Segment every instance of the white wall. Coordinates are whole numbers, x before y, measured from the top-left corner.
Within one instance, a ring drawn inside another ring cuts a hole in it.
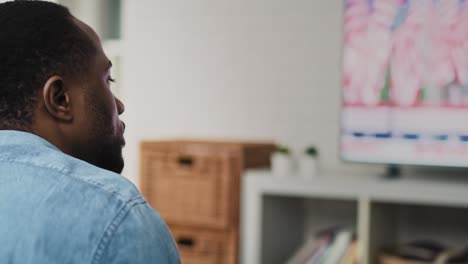
[[[361,165],[345,165],[339,159],[338,150],[340,91],[341,76],[342,0],[233,0],[229,1],[211,0],[184,1],[178,0],[140,0],[136,1],[123,1],[123,35],[125,46],[122,68],[122,95],[126,105],[127,145],[125,152],[127,166],[124,174],[136,182],[138,177],[138,143],[143,139],[186,137],[192,138],[269,139],[292,146],[294,150],[299,151],[308,144],[315,144],[320,148],[322,168],[327,171],[374,171],[381,168]]]

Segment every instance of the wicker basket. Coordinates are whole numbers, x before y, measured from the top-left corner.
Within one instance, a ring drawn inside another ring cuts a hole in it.
[[[183,264],[209,264],[232,263],[236,263],[236,250],[235,246],[236,242],[236,234],[232,232],[225,232],[201,230],[190,228],[186,228],[175,226],[169,226],[172,232],[180,253]]]
[[[151,205],[157,209],[166,221],[171,223],[221,229],[225,228],[230,224],[230,216],[229,203],[231,202],[233,181],[231,169],[236,162],[234,158],[198,155],[154,153],[145,157],[147,169],[146,176],[147,182],[142,186],[142,190]]]
[[[238,248],[240,199],[240,179],[243,169],[269,166],[270,155],[275,149],[274,144],[260,144],[229,142],[186,141],[160,141],[158,142],[144,142],[141,146],[141,164],[140,189],[147,200],[161,215],[168,224],[178,245],[181,255],[183,264],[237,264]]]

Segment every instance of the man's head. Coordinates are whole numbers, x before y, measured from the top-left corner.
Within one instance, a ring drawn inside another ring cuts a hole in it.
[[[72,16],[65,7],[48,2],[32,1],[17,1],[0,4],[0,129],[20,130],[34,133],[46,139],[63,151],[70,155],[105,169],[121,172],[123,168],[123,160],[122,155],[124,124],[119,120],[119,116],[124,110],[123,104],[115,98],[110,90],[111,77],[110,72],[111,63],[105,55],[98,37],[90,27]]]

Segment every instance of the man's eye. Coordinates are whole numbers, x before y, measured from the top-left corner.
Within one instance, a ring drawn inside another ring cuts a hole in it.
[[[107,81],[110,82],[115,82],[115,78],[114,80],[111,76],[109,76]]]

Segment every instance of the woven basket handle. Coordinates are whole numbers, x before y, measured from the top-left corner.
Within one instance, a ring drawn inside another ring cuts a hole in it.
[[[176,241],[179,246],[187,248],[190,248],[195,246],[195,242],[193,238],[187,237],[178,237]]]
[[[191,167],[194,163],[194,161],[192,157],[188,156],[180,156],[177,160],[178,164],[181,166],[187,167]]]

